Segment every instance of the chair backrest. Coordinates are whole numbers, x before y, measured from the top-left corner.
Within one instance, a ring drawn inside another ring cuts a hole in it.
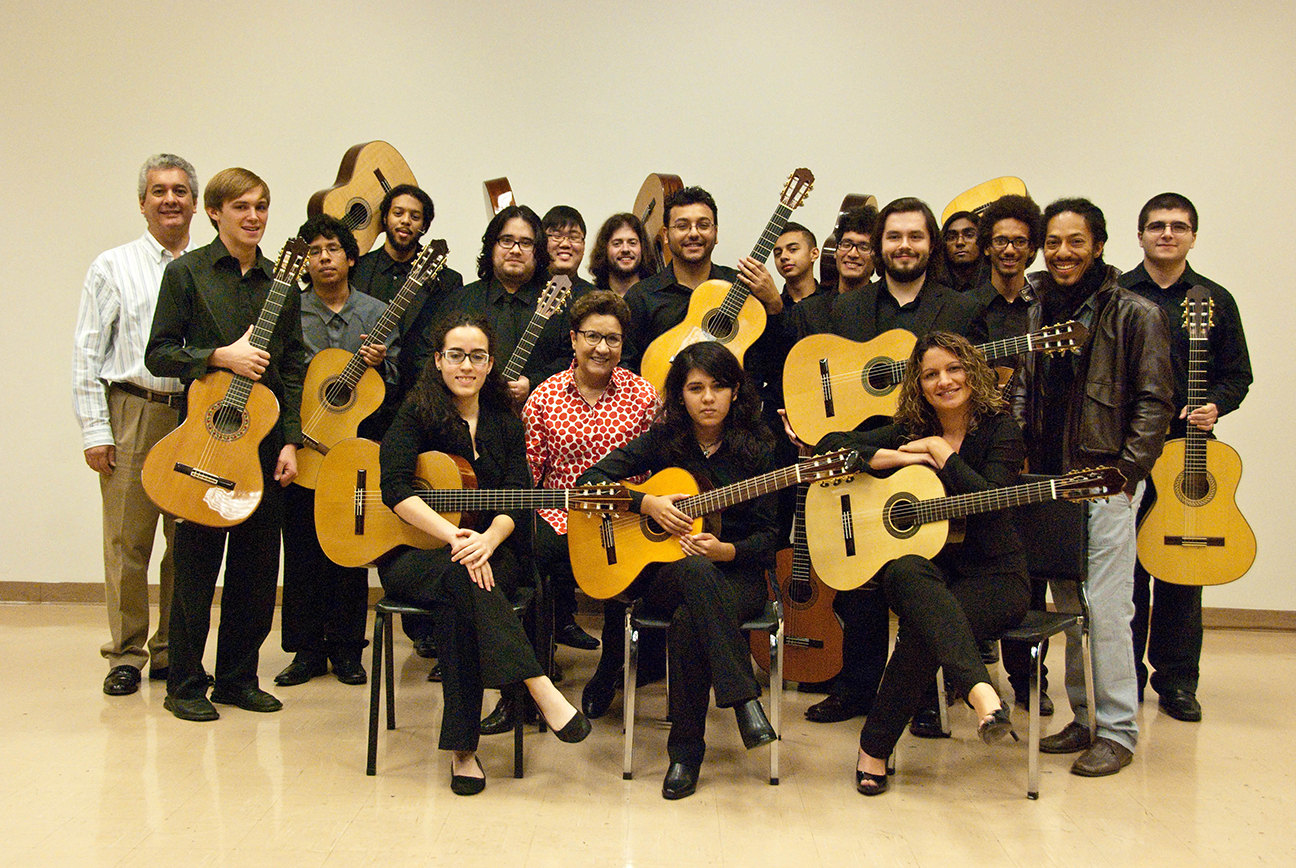
[[[1014,507],[1013,514],[1025,551],[1028,572],[1032,581],[1065,580],[1084,582],[1087,577],[1087,502],[1049,500],[1044,502]],[[1035,474],[1023,474],[1018,481],[1022,484],[1049,480],[1050,476]]]

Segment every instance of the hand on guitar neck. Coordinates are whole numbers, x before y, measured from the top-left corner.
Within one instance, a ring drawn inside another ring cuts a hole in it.
[[[208,367],[213,368],[226,369],[237,375],[246,377],[258,382],[270,363],[270,356],[268,352],[253,345],[250,340],[255,326],[251,324],[242,336],[232,344],[213,350],[208,360]]]

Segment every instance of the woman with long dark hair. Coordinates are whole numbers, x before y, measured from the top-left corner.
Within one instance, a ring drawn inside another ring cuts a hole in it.
[[[671,673],[669,685],[669,768],[662,788],[665,799],[679,799],[694,793],[705,750],[704,737],[710,690],[714,687],[717,707],[734,707],[742,741],[749,750],[777,738],[765,715],[740,624],[762,612],[767,596],[766,569],[772,565],[777,533],[775,496],[768,494],[726,509],[719,533],[692,533],[692,519],[673,505],[686,494],[636,495],[634,508],[679,540],[684,559],[646,567],[627,592],[641,599],[644,612],[671,619],[668,638]],[[774,469],[771,436],[759,417],[759,394],[732,353],[719,342],[698,342],[678,352],[665,380],[662,407],[648,432],[605,457],[581,477],[581,482],[614,481],[677,466],[718,488]],[[606,642],[600,671],[618,668],[619,649]]]
[[[976,643],[1019,623],[1029,603],[1029,584],[1021,544],[1008,512],[992,512],[967,518],[966,543],[943,551],[931,560],[910,554],[888,563],[876,578],[899,622],[899,636],[861,735],[856,770],[856,788],[864,795],[877,795],[887,790],[886,761],[939,667],[958,695],[966,698],[978,716],[980,736],[989,744],[1012,732],[1007,710],[991,683]],[[981,491],[1012,484],[1021,472],[1025,453],[1021,431],[1008,412],[993,371],[971,343],[957,335],[938,332],[919,339],[906,366],[894,423],[871,431],[829,434],[815,450],[857,449],[872,471],[887,471],[914,463],[933,467],[950,495]]]
[[[469,796],[485,788],[484,772],[476,756],[484,686],[504,687],[521,681],[560,740],[571,742],[583,740],[591,730],[588,720],[563,697],[543,671],[509,600],[531,557],[524,533],[514,533],[518,523],[532,520],[527,512],[481,512],[471,526],[456,527],[420,498],[413,482],[418,454],[430,449],[464,457],[473,467],[479,489],[531,488],[521,421],[512,412],[506,385],[494,368],[492,332],[483,318],[456,312],[440,325],[435,353],[383,439],[380,452],[382,498],[403,520],[447,544],[427,551],[403,546],[378,564],[384,591],[401,600],[437,608],[436,634],[443,674],[443,712],[439,748],[452,752],[452,791]]]

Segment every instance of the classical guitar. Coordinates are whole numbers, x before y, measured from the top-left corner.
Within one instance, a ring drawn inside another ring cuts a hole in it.
[[[746,351],[764,331],[767,316],[763,305],[751,295],[750,289],[740,281],[707,280],[692,291],[687,313],[680,323],[652,341],[643,353],[640,374],[661,392],[671,363],[678,351],[699,341],[718,341],[727,345],[741,363]],[[750,256],[762,263],[766,261],[793,210],[802,204],[813,186],[814,176],[808,169],[799,168],[790,175],[784,186],[779,203]]]
[[[827,681],[840,671],[842,663],[843,629],[832,608],[835,591],[823,584],[812,568],[805,532],[805,510],[806,486],[798,486],[792,533],[792,546],[776,552],[776,575],[784,608],[784,640],[783,677],[790,681],[815,683]],[[752,656],[763,670],[770,671],[770,650],[768,636],[753,633],[749,639]]]
[[[518,378],[529,360],[535,345],[547,321],[565,305],[572,292],[571,279],[566,275],[554,275],[542,291],[525,331],[506,364],[503,374],[505,382],[513,382]]]
[[[870,205],[874,208],[878,208],[876,196],[867,194],[847,194],[843,199],[835,222],[833,232],[820,244],[820,283],[826,286],[836,285],[839,277],[835,259],[841,219],[849,211]]]
[[[325,348],[312,359],[306,374],[303,391],[301,412],[304,447],[297,454],[298,469],[297,484],[314,489],[321,461],[332,445],[344,439],[355,437],[360,423],[380,407],[386,395],[386,386],[379,372],[369,366],[359,351],[351,353],[339,348]],[[445,264],[448,248],[444,240],[436,239],[428,242],[413,261],[404,283],[361,346],[384,345],[421,287],[436,275]]]
[[[950,540],[949,520],[1052,499],[1083,500],[1107,497],[1120,492],[1126,481],[1117,469],[1105,467],[1082,470],[1044,481],[946,497],[943,485],[931,467],[909,464],[884,479],[865,474],[831,480],[810,486],[806,506],[806,527],[811,559],[820,578],[830,587],[843,591],[862,586],[890,561],[909,553],[932,559]]]
[[[910,354],[918,340],[911,332],[894,328],[864,343],[829,334],[810,335],[793,345],[785,361],[783,385],[787,418],[801,440],[813,444],[829,432],[851,430],[872,416],[893,416],[898,402],[898,389]],[[1088,338],[1088,330],[1078,322],[1071,321],[1041,328],[1037,332],[978,345],[986,359],[998,359],[1026,352],[1057,353],[1080,350]]]
[[[405,522],[383,503],[380,488],[379,443],[357,437],[337,443],[323,461],[316,485],[315,517],[320,546],[329,558],[343,567],[367,565],[401,544],[429,550],[446,544]],[[459,524],[463,513],[486,510],[496,511],[551,508],[596,512],[623,511],[629,507],[630,497],[621,485],[588,486],[572,489],[517,489],[477,490],[475,474],[466,459],[437,452],[426,452],[418,457],[415,475],[420,497],[453,524]]]
[[[507,177],[501,177],[487,180],[483,182],[483,190],[488,218],[493,218],[506,207],[516,204],[514,195]]]
[[[678,175],[663,173],[650,173],[645,180],[636,197],[632,211],[643,224],[646,236],[650,239],[650,250],[643,252],[645,256],[654,257],[654,269],[659,270],[670,264],[671,254],[665,242],[664,207],[665,200],[683,187],[682,180]]]
[[[685,557],[678,539],[665,531],[648,516],[622,510],[612,512],[572,511],[568,515],[568,540],[573,572],[578,584],[585,593],[597,599],[607,599],[625,590],[648,564],[671,562]],[[808,459],[796,464],[702,493],[695,478],[685,470],[671,467],[654,474],[641,484],[625,487],[655,495],[685,493],[691,495],[675,502],[673,506],[694,519],[693,533],[702,530],[702,517],[716,513],[728,507],[792,485],[850,472],[858,462],[858,453],[844,450]]]
[[[368,251],[384,228],[377,219],[379,207],[386,193],[395,186],[402,184],[418,185],[408,164],[394,147],[382,140],[353,145],[344,155],[334,185],[311,196],[307,206],[308,218],[322,213],[337,217],[352,230],[362,255]]]
[[[1248,572],[1257,553],[1255,536],[1236,504],[1236,490],[1242,472],[1241,458],[1234,449],[1189,423],[1185,438],[1168,440],[1150,475],[1158,496],[1140,524],[1137,539],[1138,558],[1150,574],[1166,582],[1187,585],[1212,585],[1232,582]],[[1184,300],[1184,325],[1189,335],[1189,357],[1187,407],[1190,412],[1205,404],[1209,329],[1212,325],[1213,303],[1205,286],[1191,286]]]
[[[176,517],[211,527],[229,527],[244,521],[259,505],[263,492],[263,477],[258,452],[260,444],[279,418],[279,401],[268,387],[247,377],[215,369],[190,384],[187,397],[187,414],[184,423],[153,446],[142,467],[142,485],[157,507]],[[297,292],[296,281],[306,261],[308,244],[297,237],[289,240],[279,254],[272,286],[248,340],[256,349],[267,350],[280,312],[290,292]]]
[[[1013,176],[1003,176],[979,184],[955,197],[944,209],[941,219],[943,225],[952,214],[962,211],[966,211],[979,215],[993,202],[1005,195],[1028,196],[1027,187],[1021,179]]]

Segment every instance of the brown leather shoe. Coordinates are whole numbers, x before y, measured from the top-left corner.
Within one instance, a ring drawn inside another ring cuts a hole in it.
[[[1091,746],[1091,741],[1088,727],[1073,721],[1056,734],[1040,739],[1039,748],[1042,753],[1057,754],[1073,753],[1085,750]]]
[[[1126,747],[1108,738],[1100,736],[1095,741],[1092,747],[1076,760],[1071,769],[1072,773],[1080,776],[1093,777],[1113,775],[1132,762],[1133,753]]]

